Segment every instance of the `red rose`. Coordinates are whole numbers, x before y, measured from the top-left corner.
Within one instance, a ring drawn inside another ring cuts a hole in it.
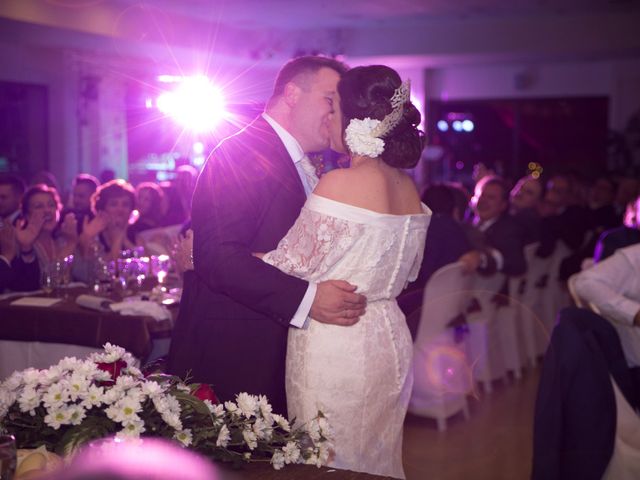
[[[209,400],[213,404],[218,404],[219,401],[213,390],[210,385],[206,384],[199,384],[197,388],[192,391],[192,396],[193,395],[201,400]]]
[[[109,373],[112,378],[112,382],[115,382],[120,375],[122,370],[127,367],[127,363],[123,360],[117,360],[116,362],[110,363],[97,363],[97,367],[101,370]]]

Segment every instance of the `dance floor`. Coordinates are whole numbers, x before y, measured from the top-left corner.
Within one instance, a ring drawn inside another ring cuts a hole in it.
[[[404,466],[408,480],[524,480],[530,477],[532,449],[533,411],[540,372],[540,367],[523,372],[523,379],[505,384],[501,382],[495,382],[493,393],[470,399],[470,419],[466,422],[461,414],[449,421],[445,432],[438,432],[435,421],[409,415],[405,422],[404,451]]]

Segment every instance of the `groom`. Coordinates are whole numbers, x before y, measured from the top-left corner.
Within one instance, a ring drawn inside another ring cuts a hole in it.
[[[329,127],[339,79],[347,68],[337,60],[321,57],[301,57],[288,62],[278,74],[272,95],[263,114],[239,133],[226,139],[213,151],[198,180],[193,199],[192,212],[195,274],[185,281],[180,311],[173,334],[168,366],[170,373],[184,376],[190,372],[192,381],[212,384],[220,400],[234,400],[234,395],[243,391],[266,395],[277,413],[286,414],[284,378],[288,328],[305,328],[308,315],[321,322],[347,326],[354,324],[364,312],[365,298],[355,292],[355,287],[343,281],[325,281],[316,285],[288,275],[252,256],[252,252],[266,252],[274,249],[295,221],[312,187],[312,181],[305,172],[306,153],[326,149],[329,145]]]

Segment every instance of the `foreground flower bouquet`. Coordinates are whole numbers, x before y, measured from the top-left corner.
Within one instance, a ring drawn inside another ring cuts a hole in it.
[[[218,403],[210,387],[203,384],[186,384],[177,377],[159,374],[146,377],[134,365],[134,358],[120,347],[105,344],[103,353],[92,354],[86,361],[68,357],[46,370],[29,369],[14,373],[0,385],[0,429],[15,436],[18,448],[36,448],[42,446],[61,455],[69,454],[88,441],[115,435],[117,439],[156,437],[172,439],[215,460],[238,462],[270,462],[277,470],[286,464],[305,463],[320,466],[327,463],[330,450],[330,428],[321,413],[305,426],[292,427],[286,419],[274,413],[266,398],[239,393],[235,402]]]

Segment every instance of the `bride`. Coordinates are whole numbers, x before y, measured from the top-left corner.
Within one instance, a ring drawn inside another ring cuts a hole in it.
[[[351,168],[331,171],[322,178],[308,199],[297,221],[275,250],[264,255],[263,260],[287,273],[315,282],[331,279],[343,279],[355,284],[368,299],[366,312],[357,324],[346,328],[308,320],[307,329],[289,329],[286,371],[287,404],[290,416],[304,422],[314,417],[321,409],[334,429],[334,455],[329,465],[333,467],[404,479],[402,463],[402,430],[412,385],[411,369],[412,341],[405,319],[396,302],[396,298],[408,281],[415,279],[419,269],[430,213],[421,203],[412,179],[401,170],[417,165],[423,146],[423,133],[417,129],[421,116],[409,99],[410,87],[394,70],[385,66],[356,67],[344,74],[338,85],[339,105],[335,102],[335,125],[332,142],[333,149],[345,151],[351,155]]]

